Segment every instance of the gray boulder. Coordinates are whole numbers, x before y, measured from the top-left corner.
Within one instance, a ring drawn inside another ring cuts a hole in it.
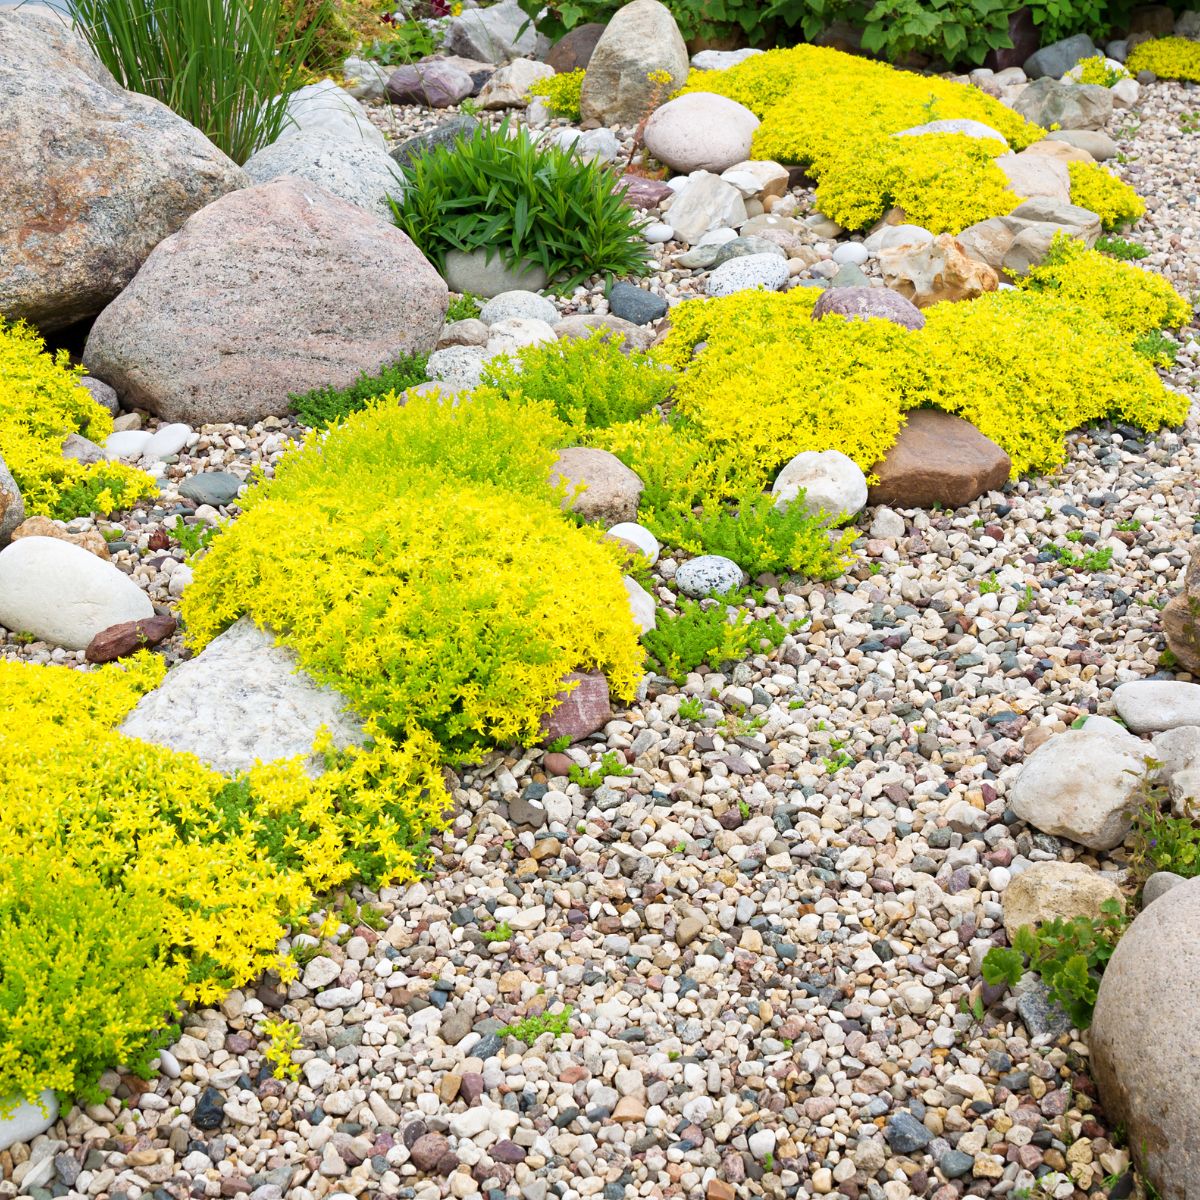
[[[1082,60],[1096,55],[1098,51],[1091,38],[1084,34],[1079,34],[1042,47],[1027,59],[1022,66],[1026,74],[1032,81],[1048,76],[1058,79]]]
[[[453,54],[483,62],[499,64],[534,52],[537,46],[537,32],[532,19],[522,10],[516,0],[503,0],[498,4],[464,11],[450,22],[446,36],[446,46]]]
[[[388,221],[393,219],[388,197],[402,198],[403,182],[394,160],[384,151],[374,146],[332,137],[327,134],[306,133],[278,141],[256,152],[246,163],[244,168],[253,183],[264,183],[280,176],[289,176],[318,184],[329,192]]]
[[[327,726],[338,748],[363,742],[361,725],[346,709],[346,700],[333,689],[317,685],[299,669],[293,651],[275,644],[274,637],[244,617],[211,641],[197,657],[172,669],[158,688],[145,695],[119,728],[125,735],[193,754],[218,771],[229,774],[247,770],[258,759],[267,762],[309,754],[318,731]]]
[[[889,320],[908,330],[921,330],[925,324],[925,318],[912,302],[898,293],[885,288],[861,287],[840,287],[824,291],[813,307],[812,318],[816,321],[831,313],[846,318],[864,320],[874,318]]]
[[[17,484],[1,456],[0,459],[0,549],[8,544],[14,530],[24,521],[25,515],[24,502]]]
[[[329,79],[325,79],[300,88],[289,95],[283,124],[278,140],[304,133],[318,133],[386,150],[387,144],[382,132],[370,121],[365,109],[350,93]]]
[[[585,73],[581,94],[581,112],[584,120],[597,120],[601,125],[635,126],[647,115],[655,98],[661,103],[685,82],[688,72],[688,57],[686,45],[671,13],[659,0],[632,0],[615,14],[595,47]],[[648,78],[651,73],[662,70],[669,74],[671,82],[665,86],[656,84]]]
[[[493,297],[505,292],[518,290],[539,291],[545,288],[549,281],[545,270],[538,264],[530,263],[520,267],[508,267],[499,253],[492,253],[490,257],[486,249],[467,252],[454,250],[446,252],[443,275],[452,291],[486,297]]]
[[[389,156],[401,167],[406,167],[417,158],[441,146],[452,146],[460,137],[467,138],[481,127],[477,118],[464,114],[449,119],[433,128],[406,140],[392,149]]]
[[[1061,142],[1085,151],[1098,161],[1108,161],[1118,154],[1118,146],[1108,134],[1101,131],[1081,129],[1063,129],[1049,132],[1046,140]]]
[[[403,232],[307,181],[282,177],[227,196],[203,210],[156,249],[130,285],[95,321],[83,352],[89,371],[114,386],[127,405],[143,407],[165,419],[196,425],[217,422],[251,423],[288,412],[289,395],[328,385],[343,387],[405,354],[430,351],[435,346],[449,301],[446,285]]]
[[[155,99],[123,90],[83,43],[60,22],[15,11],[0,12],[0,213],[0,317],[28,320],[48,332],[96,314],[128,283],[152,249],[200,208],[247,182],[241,170],[200,132]]]
[[[1195,1003],[1200,984],[1200,879],[1193,878],[1168,889],[1144,909],[1120,940],[1102,978],[1088,1041],[1092,1068],[1108,1119],[1123,1126],[1142,1175],[1167,1200],[1182,1200],[1193,1195],[1200,1176],[1200,1077],[1194,1068],[1200,1037],[1200,1007]]]
[[[1061,130],[1099,130],[1112,117],[1113,99],[1110,89],[1096,85],[1064,84],[1051,77],[1043,77],[1028,85],[1013,102],[1013,108],[1029,121],[1044,128],[1057,124]]]
[[[1093,850],[1108,850],[1121,843],[1130,827],[1130,811],[1135,791],[1147,772],[1146,759],[1150,748],[1131,735],[1100,730],[1081,729],[1058,734],[1043,744],[1026,760],[1009,793],[1009,804],[1016,815],[1043,832],[1067,838]]]
[[[1157,733],[1182,727],[1200,725],[1200,684],[1183,681],[1146,679],[1123,683],[1113,691],[1113,702],[1118,714],[1133,733]]]

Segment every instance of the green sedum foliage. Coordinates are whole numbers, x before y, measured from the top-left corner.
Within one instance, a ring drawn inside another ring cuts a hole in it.
[[[320,428],[339,423],[350,415],[367,407],[371,401],[390,393],[398,395],[409,388],[426,381],[426,355],[405,355],[373,376],[363,372],[356,381],[346,388],[321,387],[303,394],[290,396],[291,407],[300,422],[305,425]]]
[[[597,273],[644,274],[649,268],[649,251],[637,232],[642,220],[614,189],[615,177],[606,167],[579,159],[572,151],[535,145],[525,129],[510,129],[506,120],[497,129],[484,129],[419,157],[404,169],[406,184],[402,200],[391,200],[396,222],[442,271],[448,250],[497,252],[507,265],[538,264],[558,287],[571,288]]]
[[[785,627],[774,616],[764,621],[732,606],[725,601],[701,601],[684,599],[675,613],[660,609],[656,628],[642,636],[652,663],[659,672],[681,684],[689,673],[705,662],[716,671],[725,663],[761,651],[765,646],[778,647],[787,633]]]

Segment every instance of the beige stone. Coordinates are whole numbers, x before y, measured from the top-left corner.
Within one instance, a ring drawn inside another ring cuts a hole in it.
[[[627,521],[636,521],[638,504],[643,487],[641,479],[614,455],[604,450],[585,447],[571,447],[561,451],[552,469],[551,484],[565,484],[568,492],[563,505],[589,521],[598,521],[608,526]]]
[[[996,289],[999,280],[996,271],[986,263],[970,258],[961,244],[949,234],[943,234],[926,243],[906,243],[881,251],[879,260],[885,283],[918,306],[924,307],[940,301],[972,299]]]
[[[43,515],[36,515],[25,520],[12,532],[12,541],[31,536],[42,537],[49,537],[72,543],[106,561],[110,559],[106,541],[101,533],[94,529],[75,533],[68,531],[65,526]]]
[[[1005,929],[1011,939],[1023,925],[1035,926],[1053,919],[1094,918],[1100,916],[1102,903],[1115,898],[1124,908],[1124,899],[1118,885],[1098,871],[1079,863],[1055,862],[1037,862],[1013,878],[1003,894],[1003,912]]]

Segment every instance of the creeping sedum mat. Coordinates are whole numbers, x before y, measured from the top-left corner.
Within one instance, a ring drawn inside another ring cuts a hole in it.
[[[426,843],[443,822],[448,802],[433,743],[418,730],[401,743],[382,739],[372,748],[328,755],[329,770],[317,781],[309,779],[300,760],[258,767],[232,782],[202,765],[195,757],[125,737],[114,728],[164,673],[163,661],[143,652],[124,663],[90,672],[0,660],[0,884],[0,1099],[35,1096],[49,1086],[68,1096],[93,1096],[98,1075],[115,1064],[140,1066],[164,1043],[181,1003],[210,1003],[274,967],[286,978],[295,967],[278,956],[277,944],[292,921],[311,911],[319,894],[354,879],[385,883],[412,879],[424,863]]]
[[[44,343],[34,330],[21,323],[7,325],[0,319],[0,457],[6,462],[24,498],[26,515],[44,515],[66,520],[95,512],[107,513],[130,506],[139,499],[157,494],[157,484],[149,474],[123,464],[106,462],[87,465],[63,457],[62,446],[69,434],[77,434],[101,444],[112,431],[112,418],[79,382],[82,369],[70,366],[65,350],[53,355],[45,352]]]

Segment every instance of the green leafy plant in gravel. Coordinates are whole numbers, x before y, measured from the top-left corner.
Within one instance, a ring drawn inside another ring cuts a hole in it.
[[[445,318],[446,324],[479,317],[482,305],[479,297],[468,293],[453,297],[450,301]]]
[[[73,9],[77,28],[102,62],[122,86],[158,99],[199,129],[234,161],[242,164],[258,147],[274,141],[283,125],[288,93],[303,80],[302,72],[330,11],[322,2],[307,20],[300,8],[289,9],[288,0],[90,0],[74,0]]]
[[[528,1017],[499,1029],[496,1034],[501,1037],[512,1037],[528,1045],[532,1045],[538,1038],[547,1033],[553,1034],[555,1038],[570,1032],[570,1022],[573,1012],[573,1007],[568,1005],[556,1013],[545,1013],[535,1016]]]
[[[619,340],[601,329],[586,338],[568,339],[525,349],[517,360],[504,357],[491,360],[484,370],[484,381],[507,395],[523,395],[526,399],[551,404],[558,418],[576,430],[600,429],[637,419],[663,403],[668,398],[674,383],[674,373],[646,353],[623,353]]]
[[[1170,812],[1170,804],[1165,787],[1156,785],[1143,785],[1138,791],[1132,813],[1132,826],[1127,841],[1129,847],[1131,872],[1140,887],[1156,871],[1170,871],[1187,879],[1200,874],[1200,814],[1178,816]],[[1161,767],[1161,763],[1149,760],[1148,765],[1152,770]]]
[[[1144,246],[1126,239],[1118,235],[1108,234],[1103,234],[1097,241],[1094,247],[1096,251],[1122,261],[1134,261],[1146,258],[1149,252]]]
[[[1102,904],[1100,918],[1055,919],[1035,927],[1026,926],[1018,930],[1011,949],[995,947],[989,950],[982,963],[982,976],[988,984],[1015,986],[1027,969],[1037,974],[1046,986],[1052,999],[1064,1009],[1077,1029],[1085,1029],[1090,1025],[1101,977],[1128,922],[1118,901],[1110,898]]]
[[[592,790],[598,787],[609,777],[629,777],[632,773],[632,768],[613,750],[606,750],[595,768],[584,768],[577,764],[572,764],[568,772],[568,780],[586,790]]]
[[[409,388],[426,381],[426,355],[407,355],[373,375],[363,372],[353,384],[345,388],[324,387],[289,397],[292,409],[301,423],[310,427],[321,428],[339,423],[353,413],[363,410],[375,399],[390,395],[398,395]]]
[[[402,169],[406,179],[403,199],[391,201],[396,222],[441,271],[448,251],[485,251],[489,259],[498,254],[507,266],[538,264],[556,286],[568,290],[595,274],[642,275],[649,269],[649,250],[637,233],[643,221],[614,189],[615,177],[606,167],[579,159],[570,150],[536,145],[525,129],[511,130],[507,121],[494,129],[481,129],[449,146],[439,146]]]
[[[661,673],[682,684],[688,673],[705,663],[718,670],[722,664],[762,650],[764,646],[777,647],[786,635],[786,628],[774,617],[760,619],[739,610],[731,614],[725,601],[701,601],[684,599],[675,613],[660,609],[657,618],[657,627],[642,636],[653,666]]]

